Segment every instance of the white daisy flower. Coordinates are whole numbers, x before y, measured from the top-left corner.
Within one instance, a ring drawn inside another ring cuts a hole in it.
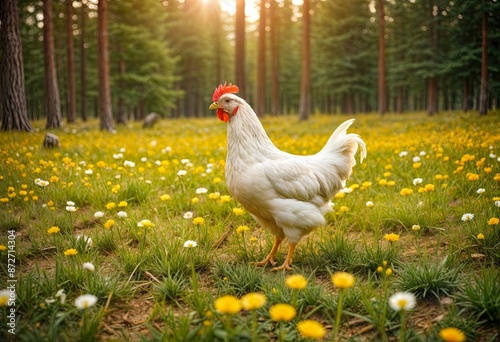
[[[412,185],[416,185],[415,186],[422,183],[423,181],[423,179],[421,178],[415,178],[412,183],[414,184]]]
[[[104,212],[100,211],[98,211],[94,213],[94,217],[96,218],[100,218],[104,216]]]
[[[60,303],[63,304],[65,303],[66,297],[67,296],[64,292],[64,289],[59,289],[61,290],[58,290],[55,296],[55,297],[60,299]]]
[[[178,176],[183,176],[187,174],[187,171],[185,170],[179,170],[177,173]]]
[[[479,188],[477,191],[477,194],[482,194],[486,192],[487,191],[483,188]]]
[[[389,299],[389,304],[391,308],[397,312],[402,311],[400,310],[408,311],[413,309],[416,305],[416,298],[412,293],[408,292],[399,292],[392,295]]]
[[[374,207],[374,203],[371,201],[367,201],[366,203],[366,207],[370,208]]]
[[[399,157],[404,157],[408,155],[408,152],[406,151],[402,151],[399,153]]]
[[[203,188],[200,188],[196,189],[195,193],[198,194],[205,194],[209,191],[207,189],[202,187]]]
[[[87,175],[92,175],[93,174],[93,170],[92,169],[88,169],[83,172]]]
[[[184,212],[183,218],[186,219],[191,219],[193,217],[193,213],[189,211],[185,213]]]
[[[421,160],[422,159],[418,156],[414,156],[416,157],[413,157],[412,161],[416,163],[416,162],[420,162]]]
[[[474,218],[474,214],[470,213],[467,213],[463,215],[461,219],[465,222],[470,221]]]
[[[95,296],[91,294],[84,294],[86,295],[81,295],[76,298],[74,304],[78,309],[86,309],[91,307],[97,303],[98,298]]]
[[[184,243],[184,247],[187,248],[192,248],[197,247],[197,242],[192,240],[188,240]]]
[[[130,167],[131,168],[135,167],[135,163],[131,161],[125,160],[123,165],[126,167]]]
[[[129,215],[124,211],[119,211],[117,214],[118,217],[121,218],[125,218]]]
[[[83,269],[89,270],[87,271],[93,272],[95,271],[95,267],[92,263],[88,262],[86,262],[82,264]]]

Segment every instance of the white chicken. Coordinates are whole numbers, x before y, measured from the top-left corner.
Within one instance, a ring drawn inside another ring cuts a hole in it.
[[[238,86],[224,84],[215,89],[210,109],[216,109],[218,117],[227,123],[227,156],[225,174],[229,192],[253,217],[261,226],[269,230],[276,238],[269,254],[257,265],[261,266],[271,263],[274,267],[277,251],[285,237],[289,243],[288,253],[283,264],[271,270],[290,270],[295,247],[299,240],[316,228],[325,224],[324,214],[332,210],[329,204],[332,197],[345,186],[345,182],[349,177],[356,162],[354,157],[359,145],[361,149],[361,163],[366,154],[366,144],[357,134],[347,134],[346,130],[353,123],[354,119],[342,123],[331,136],[321,151],[316,154],[307,156],[298,156],[281,151],[271,142],[257,116],[247,102],[233,94],[238,92]]]

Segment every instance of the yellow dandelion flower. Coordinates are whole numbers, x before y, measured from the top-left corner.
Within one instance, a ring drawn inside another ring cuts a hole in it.
[[[160,196],[160,200],[162,201],[166,201],[171,200],[171,196],[167,194],[164,194]]]
[[[340,211],[344,213],[344,212],[348,212],[349,210],[350,209],[346,206],[341,206],[340,209]]]
[[[399,240],[400,235],[392,233],[384,235],[384,237],[387,241],[391,242],[395,242]]]
[[[466,341],[466,337],[465,335],[460,329],[452,327],[448,327],[441,330],[440,329],[439,335],[444,341],[449,342],[461,342]]]
[[[215,300],[214,305],[215,309],[221,313],[224,314],[236,314],[240,312],[242,307],[241,301],[237,298],[231,295],[225,295]]]
[[[265,295],[264,294],[256,293],[249,293],[241,297],[240,301],[242,306],[244,310],[250,311],[258,309],[265,305],[266,301],[267,300]]]
[[[0,251],[4,251],[7,250],[7,246],[4,245],[0,245]]]
[[[128,205],[129,204],[125,201],[121,201],[118,203],[118,207],[127,207]]]
[[[326,330],[325,328],[321,323],[314,320],[304,320],[297,323],[297,331],[298,329],[300,335],[305,338],[316,339],[323,339],[326,334]]]
[[[197,217],[193,219],[193,224],[201,226],[202,224],[203,226],[205,222],[204,218],[201,217]]]
[[[292,289],[299,290],[304,289],[307,285],[307,279],[303,276],[299,274],[294,274],[296,275],[291,275],[286,278],[285,282],[288,287]]]
[[[332,275],[332,281],[335,287],[337,287],[341,289],[349,288],[353,286],[355,281],[355,277],[351,274],[346,272],[336,272],[336,273]]]
[[[8,203],[9,202],[9,198],[7,197],[3,197],[5,198],[0,198],[0,202],[4,203]]]
[[[78,252],[75,248],[71,248],[64,251],[64,255],[67,256],[73,256],[78,254]]]
[[[412,189],[408,188],[404,188],[400,191],[400,195],[406,196],[411,194],[413,191]]]
[[[477,181],[479,179],[479,175],[477,174],[471,173],[467,173],[466,176],[467,180],[472,181]]]
[[[207,196],[211,199],[216,199],[220,197],[220,193],[218,192],[213,192],[215,193],[211,193]]]
[[[255,237],[251,237],[250,240],[251,243],[255,243],[259,240]]]
[[[149,229],[156,226],[155,225],[155,224],[149,220],[145,219],[138,222],[137,226]]]
[[[422,165],[422,163],[421,162],[417,162],[413,164],[413,168],[416,169],[420,168]]]
[[[195,197],[191,199],[191,203],[194,204],[198,204],[200,201],[201,200],[197,197]]]
[[[476,236],[478,240],[484,240],[485,238],[484,234],[482,233],[480,233]]]
[[[60,232],[60,228],[56,226],[54,226],[50,227],[47,231],[47,232],[49,235],[56,234]]]
[[[104,224],[104,227],[109,230],[115,223],[116,222],[112,219],[108,219]]]
[[[218,184],[223,181],[222,180],[220,177],[215,177],[213,180],[213,184]]]
[[[106,209],[110,210],[116,207],[116,203],[112,202],[108,203],[107,203],[105,207],[106,207]]]
[[[497,225],[500,221],[500,219],[495,217],[493,217],[489,219],[487,223],[489,225],[494,226],[492,225]]]
[[[280,303],[281,304],[276,304],[270,307],[269,312],[271,319],[272,320],[276,322],[286,321],[290,321],[295,317],[297,313],[295,308],[292,306],[288,304]]]
[[[386,276],[389,276],[393,274],[393,272],[391,268],[387,268],[385,272]]]
[[[235,215],[240,216],[244,214],[244,209],[240,208],[233,208],[232,210]]]
[[[241,226],[240,226],[236,228],[236,232],[239,234],[241,234],[249,230],[249,227],[247,225],[243,225]]]
[[[223,195],[221,196],[220,197],[220,202],[222,203],[226,203],[230,201],[231,199],[232,198],[228,195]]]

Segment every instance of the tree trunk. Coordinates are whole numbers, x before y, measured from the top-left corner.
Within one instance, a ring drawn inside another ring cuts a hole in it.
[[[115,131],[113,123],[111,100],[109,68],[108,36],[107,9],[107,0],[99,0],[98,7],[98,48],[99,96],[100,128],[111,132]]]
[[[270,17],[270,38],[271,60],[271,85],[272,89],[271,106],[271,115],[278,115],[280,112],[280,95],[279,72],[279,51],[278,40],[279,36],[278,19],[276,15],[276,9],[277,3],[273,0],[272,0],[270,10],[271,12]]]
[[[488,46],[487,42],[488,34],[488,14],[486,10],[484,10],[482,18],[482,51],[481,74],[480,94],[479,105],[479,115],[486,115],[488,110],[488,77],[487,73],[488,69],[488,62],[487,58]]]
[[[437,111],[437,77],[435,74],[435,70],[431,71],[432,76],[429,76],[427,80],[427,109],[428,115],[434,115]],[[432,60],[433,62],[431,68],[436,68],[435,56],[437,53],[438,45],[437,30],[435,26],[436,24],[436,20],[434,17],[433,10],[434,12],[433,6],[429,6],[429,12],[431,21],[429,25],[429,41],[432,53]]]
[[[47,118],[46,124],[46,128],[56,128],[61,126],[61,120],[60,101],[59,90],[57,80],[57,75],[55,63],[54,41],[53,30],[52,7],[52,0],[45,0],[43,6],[43,24],[44,22],[43,33],[44,59],[45,65],[45,114]]]
[[[265,54],[266,46],[266,0],[261,0],[260,3],[259,33],[258,45],[257,58],[257,73],[256,96],[256,104],[255,109],[256,113],[259,117],[263,117],[265,115],[266,87],[266,81],[265,77],[266,71],[266,52]]]
[[[86,20],[87,14],[86,9],[86,5],[82,0],[81,4],[82,8],[81,9],[81,20],[80,55],[80,61],[81,89],[81,115],[83,121],[87,121],[88,116],[87,115],[87,103],[86,66],[85,40],[86,26]]]
[[[235,47],[236,83],[239,88],[239,96],[246,99],[246,84],[245,61],[245,0],[236,0],[236,32]]]
[[[384,4],[384,0],[377,0],[377,8],[379,27],[379,43],[378,66],[378,114],[383,115],[387,112],[386,93],[386,87],[385,80],[386,70],[385,63],[386,65],[385,52],[385,21]]]
[[[17,0],[0,0],[0,20],[1,24],[0,35],[0,45],[3,52],[0,67],[0,115],[2,118],[2,130],[32,131],[32,128],[28,118],[25,91],[22,47],[19,26],[19,10]]]
[[[302,51],[301,81],[300,95],[299,114],[299,120],[303,121],[308,119],[310,110],[310,21],[309,0],[303,0],[303,14]]]
[[[66,14],[67,18],[67,61],[68,83],[68,104],[67,121],[70,123],[74,123],[76,120],[76,93],[75,76],[74,53],[73,25],[73,0],[66,0],[66,4],[67,10]]]

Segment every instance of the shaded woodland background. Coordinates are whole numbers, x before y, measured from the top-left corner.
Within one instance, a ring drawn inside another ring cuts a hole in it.
[[[152,111],[166,117],[194,117],[212,115],[207,109],[214,87],[225,81],[238,84],[243,97],[254,107],[259,115],[298,114],[305,119],[310,112],[332,113],[428,111],[430,115],[443,110],[477,110],[482,114],[500,105],[500,6],[496,0],[308,0],[301,2],[286,0],[263,0],[254,2],[260,18],[244,17],[245,0],[219,2],[215,0],[111,0],[107,1],[89,0],[62,1],[5,0],[2,4],[2,32],[10,10],[6,3],[18,3],[27,114],[29,120],[49,118],[58,107],[61,117],[70,122],[103,116],[101,112],[108,109],[112,120],[118,123],[142,119]],[[100,76],[103,59],[107,65],[109,94],[107,100]],[[52,57],[44,44],[52,36],[54,40]],[[59,98],[51,107],[47,103],[47,93]],[[100,39],[107,39],[105,50],[99,50]],[[3,55],[7,49],[5,37],[1,44]],[[111,121],[100,128],[113,128]],[[234,3],[234,14],[226,9]],[[4,120],[7,115],[6,106],[2,106]],[[55,68],[49,73],[51,57]],[[58,127],[60,120],[46,126]],[[103,96],[109,107],[103,109]]]

